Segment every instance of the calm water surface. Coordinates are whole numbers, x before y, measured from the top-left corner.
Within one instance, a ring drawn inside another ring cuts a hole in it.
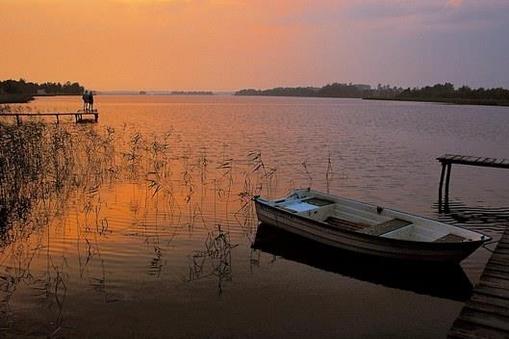
[[[391,268],[317,246],[264,226],[259,227],[249,197],[254,193],[276,198],[294,187],[309,187],[418,214],[481,231],[497,239],[509,219],[509,172],[502,170],[455,166],[452,171],[450,214],[438,213],[437,196],[440,167],[435,158],[444,153],[509,158],[509,108],[335,99],[212,96],[192,97],[146,96],[98,96],[95,101],[101,113],[99,125],[62,125],[74,135],[111,135],[111,159],[107,168],[76,168],[65,177],[73,177],[76,189],[58,192],[34,204],[29,217],[6,229],[0,249],[0,330],[5,336],[106,337],[274,337],[290,336],[424,338],[444,336],[459,312],[472,284],[476,283],[490,253],[482,247],[456,269],[419,271],[406,267]],[[40,98],[30,104],[33,111],[77,110],[81,103],[77,97]],[[107,179],[97,180],[97,173],[113,172]],[[83,156],[94,154],[99,148],[88,147]]]

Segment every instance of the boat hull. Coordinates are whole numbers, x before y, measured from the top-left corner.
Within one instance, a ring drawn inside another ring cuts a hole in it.
[[[298,235],[318,242],[327,245],[361,254],[408,261],[429,262],[443,262],[458,263],[475,251],[482,243],[482,241],[474,241],[458,243],[442,243],[411,241],[388,238],[351,231],[334,229],[325,223],[281,210],[259,200],[255,199],[256,211],[259,221],[272,225]]]

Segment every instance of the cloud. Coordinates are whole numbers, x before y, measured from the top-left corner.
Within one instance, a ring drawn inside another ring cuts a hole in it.
[[[0,0],[0,29],[8,33],[0,35],[0,45],[17,52],[2,55],[0,78],[23,77],[36,81],[57,80],[78,80],[96,88],[158,88],[189,89],[198,88],[233,89],[246,86],[269,87],[276,85],[322,85],[327,82],[338,81],[406,83],[413,86],[420,81],[454,80],[454,74],[463,83],[469,79],[479,79],[488,84],[499,78],[507,84],[509,66],[506,56],[509,52],[509,41],[505,38],[509,27],[509,0],[503,0],[277,0],[30,0]]]
[[[449,7],[453,7],[455,8],[461,6],[463,4],[463,0],[448,0],[447,2],[447,6]]]

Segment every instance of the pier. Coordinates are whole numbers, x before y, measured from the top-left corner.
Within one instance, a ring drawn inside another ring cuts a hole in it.
[[[459,316],[454,323],[448,334],[448,338],[509,338],[509,228],[506,229],[486,266],[478,284],[474,289],[470,299],[463,308]]]
[[[442,167],[439,188],[439,206],[442,207],[442,200],[445,200],[445,206],[447,209],[449,194],[449,190],[451,169],[453,164],[465,165],[482,167],[503,168],[509,168],[509,159],[502,159],[483,157],[448,154],[444,154],[436,159],[441,163]],[[444,179],[445,177],[445,194],[443,194]]]
[[[98,123],[99,113],[97,110],[93,110],[87,111],[80,110],[75,112],[56,112],[34,113],[10,112],[0,113],[0,117],[9,116],[16,117],[16,122],[19,126],[22,122],[22,117],[43,117],[47,116],[56,118],[56,124],[60,123],[60,117],[65,116],[74,116],[75,123],[91,122]],[[87,116],[91,116],[91,119],[83,118]]]

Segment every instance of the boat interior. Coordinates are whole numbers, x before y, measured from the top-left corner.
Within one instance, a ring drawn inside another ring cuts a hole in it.
[[[412,241],[453,243],[483,240],[487,238],[482,234],[458,227],[445,224],[396,211],[351,200],[322,195],[305,190],[295,192],[286,198],[272,201],[275,206],[288,212],[322,222],[332,229],[353,231],[370,235]]]

